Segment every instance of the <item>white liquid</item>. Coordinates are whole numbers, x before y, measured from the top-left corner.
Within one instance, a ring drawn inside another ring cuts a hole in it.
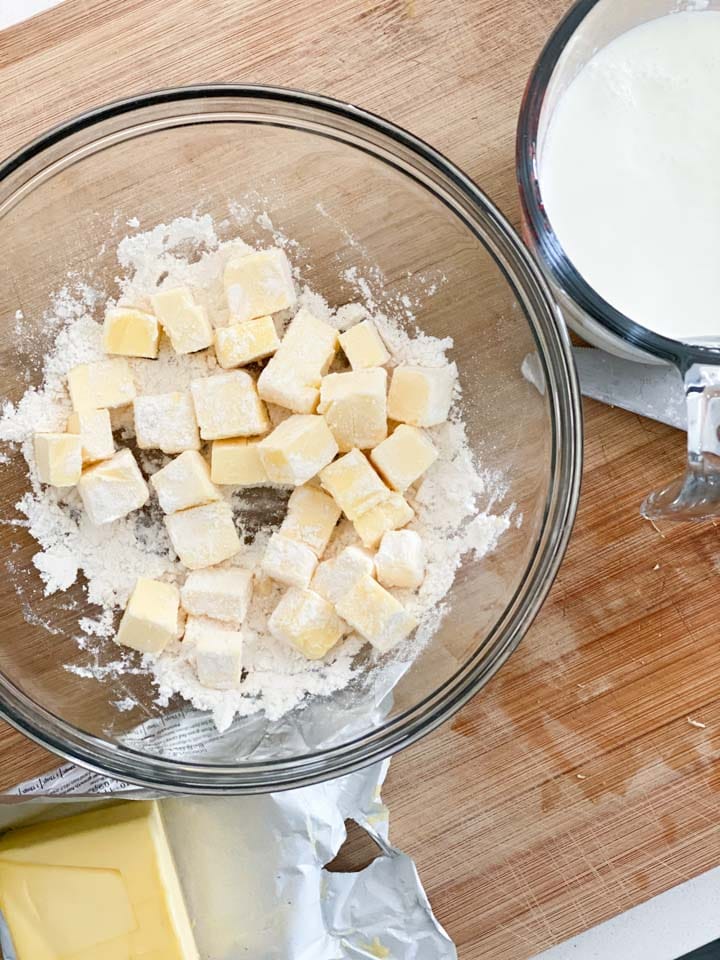
[[[606,300],[631,319],[656,332],[677,340],[720,336],[720,12],[671,14],[634,28],[594,55],[562,95],[548,130],[540,162],[541,191],[549,219],[567,255],[587,282]]]

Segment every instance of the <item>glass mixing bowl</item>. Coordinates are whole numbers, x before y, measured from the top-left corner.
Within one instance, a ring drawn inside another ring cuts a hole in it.
[[[299,242],[299,263],[316,288],[337,304],[353,299],[346,272],[357,265],[377,265],[385,280],[375,293],[379,306],[418,273],[441,277],[436,293],[415,309],[417,326],[436,337],[453,337],[470,443],[485,465],[502,471],[509,489],[501,507],[512,502],[522,523],[509,529],[493,556],[463,563],[451,592],[449,609],[434,639],[376,703],[373,672],[339,696],[311,699],[302,709],[272,725],[260,717],[239,720],[221,737],[177,701],[161,710],[146,675],[100,681],[82,678],[62,668],[78,659],[76,640],[78,609],[94,614],[79,583],[64,595],[44,597],[31,559],[37,547],[23,528],[0,526],[3,550],[21,577],[5,577],[1,585],[0,714],[20,730],[60,755],[107,775],[168,791],[215,794],[274,790],[341,775],[406,747],[449,717],[486,683],[516,647],[540,607],[564,553],[576,508],[581,469],[581,415],[577,382],[566,336],[545,282],[511,228],[485,196],[462,172],[417,138],[366,112],[322,97],[266,87],[213,86],[170,90],[110,104],[53,129],[0,166],[0,315],[5,326],[0,361],[1,392],[15,402],[41,375],[33,358],[54,335],[41,321],[50,297],[76,271],[110,294],[117,291],[115,248],[136,216],[144,229],[196,210],[227,224],[228,201],[259,202],[277,227]],[[3,466],[2,515],[8,517],[28,483],[20,454]],[[241,230],[246,241],[269,243],[261,222],[252,217]],[[31,329],[32,350],[13,333],[18,309]],[[521,364],[528,353],[536,354],[535,385],[522,376]],[[129,696],[139,705],[123,713],[112,702]]]
[[[641,509],[646,518],[687,519],[714,517],[720,514],[720,344],[708,341],[679,342],[653,332],[616,309],[585,281],[565,252],[547,216],[541,191],[540,174],[545,138],[558,103],[577,74],[598,51],[624,33],[657,17],[689,11],[701,16],[705,10],[720,10],[720,0],[623,0],[578,0],[561,20],[547,41],[529,78],[519,115],[516,146],[516,164],[525,238],[540,263],[569,325],[587,341],[618,356],[644,363],[673,364],[684,379],[688,413],[688,455],[685,475],[646,497]]]

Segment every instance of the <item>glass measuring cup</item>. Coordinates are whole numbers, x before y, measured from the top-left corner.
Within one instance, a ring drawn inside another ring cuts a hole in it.
[[[598,50],[632,28],[666,14],[690,11],[720,10],[720,0],[622,0],[579,0],[559,23],[542,52],[529,79],[519,116],[516,155],[525,239],[535,253],[548,278],[570,326],[586,340],[614,354],[644,363],[659,363],[675,365],[684,381],[688,416],[686,474],[646,498],[641,509],[644,517],[686,519],[713,516],[720,514],[720,339],[682,342],[656,334],[617,310],[586,282],[565,253],[547,217],[540,188],[539,171],[546,134],[559,100],[573,79]]]

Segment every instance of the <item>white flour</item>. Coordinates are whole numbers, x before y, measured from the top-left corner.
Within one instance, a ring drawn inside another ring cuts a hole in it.
[[[71,408],[63,379],[75,364],[102,358],[101,323],[95,318],[105,298],[81,284],[75,291],[61,290],[46,319],[58,331],[52,352],[44,359],[42,387],[29,389],[17,405],[5,403],[0,420],[0,439],[19,446],[28,464],[30,488],[16,506],[40,548],[32,559],[48,595],[62,592],[84,576],[88,601],[100,611],[78,610],[79,646],[94,662],[66,667],[84,677],[117,676],[140,669],[133,655],[118,649],[116,661],[100,663],[97,654],[111,643],[117,611],[123,608],[139,576],[182,582],[185,572],[174,556],[156,503],[104,527],[90,524],[74,490],[62,491],[38,484],[33,458],[32,433],[41,430],[62,430]],[[445,599],[464,554],[482,556],[491,551],[510,522],[510,511],[501,516],[478,512],[478,500],[492,503],[499,491],[496,482],[474,464],[457,405],[450,422],[429,431],[441,455],[409,498],[417,514],[411,525],[424,539],[428,560],[427,575],[418,593],[393,591],[421,622],[415,636],[393,655],[406,661],[431,639],[445,612]],[[158,702],[164,706],[177,693],[201,710],[211,711],[219,729],[228,728],[234,716],[264,711],[270,721],[279,718],[313,695],[328,695],[346,686],[355,675],[357,655],[363,643],[351,635],[325,661],[313,662],[269,635],[266,623],[284,588],[259,577],[248,616],[248,637],[244,650],[245,679],[238,691],[216,691],[201,686],[181,642],[173,644],[157,658],[144,657],[142,667],[152,672],[158,687]],[[210,217],[184,218],[126,238],[119,244],[118,259],[123,270],[121,300],[143,307],[159,285],[190,285],[218,323],[227,323],[221,277],[228,256],[248,247],[239,240],[220,244]],[[301,286],[300,304],[342,330],[370,311],[397,363],[407,362],[425,366],[443,365],[452,342],[409,331],[413,317],[407,296],[397,305],[402,322],[381,313],[365,279],[353,270],[350,277],[366,303],[331,309],[321,295]],[[249,495],[240,490],[225,494],[236,509],[236,523],[246,546],[230,563],[256,570],[273,525],[257,519],[274,512],[280,521],[284,502],[278,491],[254,491]],[[164,344],[156,363],[130,360],[139,393],[158,393],[182,389],[194,378],[212,372],[217,362],[208,353],[178,356]],[[113,413],[113,425],[122,441],[133,439],[132,416]],[[343,522],[331,542],[330,555],[355,539],[351,524]],[[155,451],[141,454],[138,461],[148,475],[158,469],[169,459]],[[273,407],[270,415],[275,423],[288,413]],[[119,711],[132,707],[125,696],[117,701]],[[23,336],[23,317],[17,317],[18,336]]]

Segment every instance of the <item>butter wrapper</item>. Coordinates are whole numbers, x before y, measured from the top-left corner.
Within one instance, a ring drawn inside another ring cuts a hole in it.
[[[202,960],[342,960],[346,958],[391,958],[395,960],[457,960],[456,948],[433,915],[413,861],[390,844],[388,811],[381,801],[380,790],[388,769],[388,761],[332,781],[280,793],[230,798],[165,798],[159,802]],[[50,775],[17,788],[0,800],[0,832],[17,825],[77,813],[82,808],[110,801],[101,797],[108,792],[115,799],[148,798],[148,792],[114,783],[69,765]],[[378,845],[381,854],[367,867],[358,873],[336,873],[324,869],[336,856],[346,837],[346,820],[356,821]]]

